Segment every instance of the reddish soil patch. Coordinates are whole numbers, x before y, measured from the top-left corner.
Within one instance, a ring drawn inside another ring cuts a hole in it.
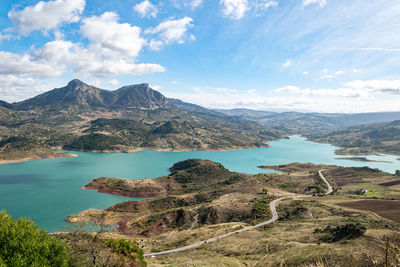
[[[337,186],[342,186],[351,183],[356,182],[360,180],[360,178],[357,172],[357,171],[354,170],[350,168],[336,168],[331,170],[330,169],[329,173]]]
[[[130,235],[132,234],[129,227],[128,228],[128,224],[127,224],[130,219],[131,218],[126,218],[124,219],[119,222],[118,223],[118,227],[117,229],[120,234],[125,235]]]
[[[397,180],[389,182],[381,183],[378,185],[385,186],[389,186],[400,185],[400,180]]]
[[[392,200],[364,200],[360,201],[343,203],[338,204],[338,205],[355,209],[372,211],[381,216],[387,219],[394,220],[392,221],[400,222],[400,201],[396,200],[390,201]]]
[[[162,195],[161,193],[157,192],[136,192],[122,191],[116,190],[109,188],[99,188],[95,186],[92,186],[89,184],[85,186],[80,189],[91,189],[96,190],[100,193],[105,193],[109,194],[122,196],[129,197],[154,197]]]

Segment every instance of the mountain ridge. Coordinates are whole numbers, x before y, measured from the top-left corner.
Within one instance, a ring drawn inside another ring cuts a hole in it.
[[[86,84],[79,80],[72,80],[66,86],[54,89],[27,100],[12,104],[10,109],[0,107],[0,141],[18,136],[36,140],[40,147],[62,147],[66,149],[84,151],[113,152],[131,152],[144,149],[177,151],[186,150],[218,150],[237,149],[255,147],[267,147],[267,142],[282,138],[284,133],[258,124],[252,121],[238,117],[233,117],[191,104],[180,101],[178,106],[171,103],[165,96],[153,89],[146,83],[134,85],[124,86],[114,91],[105,90]],[[10,142],[10,151],[14,149],[20,151],[19,142]],[[6,158],[6,153],[0,153],[0,158]],[[29,152],[34,157],[35,151]]]
[[[63,107],[68,106],[77,106],[93,108],[111,108],[115,109],[120,108],[131,108],[154,109],[170,107],[171,104],[168,102],[167,98],[158,92],[150,88],[149,84],[145,83],[135,85],[125,86],[113,91],[98,88],[87,84],[77,79],[74,79],[68,83],[66,87],[56,88],[26,100],[12,104],[11,106],[21,110],[59,106]]]

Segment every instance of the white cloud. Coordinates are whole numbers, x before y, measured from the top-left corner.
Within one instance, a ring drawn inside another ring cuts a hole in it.
[[[321,79],[325,79],[331,81],[331,82],[338,76],[343,75],[346,73],[342,70],[339,70],[332,74],[328,74],[328,69],[324,69],[323,71],[322,69],[322,73],[325,74],[321,76]]]
[[[278,6],[278,2],[277,1],[269,0],[256,0],[256,1],[253,5],[256,10],[256,11],[261,12],[266,10],[271,7],[276,7]]]
[[[25,54],[17,54],[9,52],[0,51],[0,74],[13,74],[17,75],[22,74],[34,75],[40,77],[49,77],[61,75],[62,70],[58,69],[53,69],[52,66],[45,62],[39,62],[35,60],[31,55]]]
[[[119,18],[117,14],[113,12],[106,12],[99,16],[94,16],[84,19],[80,31],[84,37],[87,37],[91,42],[92,49],[102,49],[102,55],[108,52],[111,53],[117,53],[122,56],[137,57],[142,47],[146,44],[146,40],[140,37],[141,29],[136,26],[132,26],[127,23],[118,23]]]
[[[163,87],[159,85],[150,85],[151,88],[157,91],[159,91],[163,90]]]
[[[253,89],[244,91],[236,89],[224,90],[217,90],[213,87],[193,87],[192,91],[180,92],[175,92],[167,91],[163,92],[166,96],[197,104],[211,108],[249,108],[261,110],[290,111],[337,112],[355,113],[360,112],[398,111],[398,101],[392,97],[387,95],[389,92],[376,91],[375,89],[384,88],[383,84],[396,88],[400,88],[400,81],[392,81],[354,81],[348,84],[360,87],[359,88],[351,87],[346,84],[344,87],[336,89],[303,89],[297,86],[287,86],[270,91]],[[375,88],[366,91],[366,86]],[[381,84],[378,88],[377,84]]]
[[[37,50],[35,57],[37,61],[53,65],[53,69],[57,68],[62,69],[70,65],[75,73],[87,74],[99,77],[107,77],[117,75],[129,74],[134,75],[140,75],[158,72],[164,72],[165,68],[161,65],[144,63],[139,64],[135,63],[130,60],[120,56],[118,53],[113,54],[107,53],[110,51],[103,51],[96,46],[87,48],[78,43],[74,43],[67,41],[57,40],[48,43],[41,49]]]
[[[288,59],[288,60],[285,61],[282,66],[283,68],[287,68],[291,66],[292,66],[293,62],[293,61]]]
[[[27,74],[42,77],[47,77],[58,76],[68,71],[72,71],[76,74],[86,75],[98,77],[105,77],[128,74],[135,75],[149,74],[156,72],[164,72],[165,68],[159,64],[140,63],[136,63],[136,58],[146,42],[140,35],[141,31],[140,27],[132,26],[127,23],[119,23],[117,14],[111,12],[107,12],[99,16],[94,16],[84,19],[80,31],[83,36],[89,39],[89,45],[58,39],[47,43],[41,48],[32,51],[32,55],[26,54],[22,55],[5,52],[0,52],[0,74]]]
[[[178,20],[168,20],[161,23],[157,26],[153,28],[146,29],[144,33],[149,34],[158,35],[159,40],[153,39],[150,42],[150,49],[155,50],[159,50],[162,46],[162,45],[174,43],[184,43],[184,38],[188,28],[193,26],[192,21],[194,20],[189,17],[185,17]]]
[[[179,83],[176,81],[171,81],[171,84],[176,85]]]
[[[142,16],[140,17],[151,17],[155,18],[157,16],[158,12],[158,8],[148,0],[144,0],[143,2],[139,3],[133,7],[133,10],[137,12]]]
[[[310,73],[308,71],[304,71],[303,74],[304,75],[308,75]]]
[[[30,97],[40,92],[34,79],[30,77],[26,77],[14,75],[0,75],[0,99],[5,101],[12,102]]]
[[[334,81],[332,80],[336,77],[335,76],[331,74],[329,74],[321,76],[321,79],[329,80],[330,81]]]
[[[248,0],[220,0],[220,2],[223,6],[223,10],[222,11],[224,15],[225,16],[235,20],[241,19],[244,15],[249,9],[249,5]]]
[[[191,6],[193,9],[199,7],[203,2],[203,0],[192,0],[191,2]]]
[[[116,86],[120,84],[120,83],[117,79],[113,79],[106,82],[108,83],[108,84]]]
[[[327,2],[327,0],[303,0],[303,6],[309,6],[307,5],[317,4],[321,7],[322,7],[326,6]]]
[[[338,70],[340,71],[337,71],[333,74],[337,76],[338,75],[342,75],[346,73],[342,70]]]
[[[311,89],[309,88],[305,89],[295,86],[291,86],[291,85],[280,88],[274,90],[275,93],[285,93],[297,95],[317,96],[328,97],[364,97],[380,95],[385,94],[393,94],[397,95],[400,94],[400,80],[355,80],[342,84],[345,86],[337,89]]]
[[[374,92],[393,94],[400,94],[400,80],[353,80],[355,81],[348,82],[344,84],[345,86],[353,88],[360,90]]]
[[[195,9],[201,6],[204,1],[202,0],[171,0],[171,1],[176,8],[180,8],[184,7],[186,8]]]
[[[346,48],[331,48],[331,50],[336,50],[353,51],[370,51],[393,52],[400,52],[400,48],[390,48],[372,47],[348,47]]]
[[[365,95],[366,92],[365,92],[351,88],[328,89],[312,89],[308,88],[306,89],[302,89],[298,87],[289,85],[281,88],[275,89],[274,92],[279,93],[285,93],[301,95],[313,96],[334,97],[360,97],[361,95]]]
[[[13,38],[14,37],[10,34],[2,34],[0,31],[0,43],[4,40],[9,40]]]
[[[81,15],[85,7],[85,0],[56,0],[47,2],[39,1],[35,6],[29,6],[19,11],[12,9],[8,14],[8,16],[12,22],[17,28],[20,33],[25,35],[30,33],[31,31],[40,30],[48,30],[55,29],[63,23],[71,23],[79,21]]]
[[[162,41],[156,40],[154,40],[154,39],[150,41],[149,46],[150,49],[155,51],[159,51],[162,47],[164,43]]]

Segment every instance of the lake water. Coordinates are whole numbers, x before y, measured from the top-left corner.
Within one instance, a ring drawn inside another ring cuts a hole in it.
[[[227,168],[232,171],[247,173],[257,173],[265,171],[257,168],[258,165],[276,165],[294,162],[307,162],[340,165],[345,166],[367,166],[384,170],[393,173],[396,169],[400,169],[400,161],[397,160],[398,156],[385,155],[381,156],[368,156],[368,159],[390,161],[394,163],[361,162],[344,160],[334,160],[339,156],[334,154],[335,147],[327,144],[320,144],[306,141],[303,137],[294,136],[287,140],[270,142],[270,148],[263,148],[229,151],[210,151],[166,152],[144,151],[130,154],[120,153],[105,154],[101,153],[73,152],[79,156],[75,158],[66,158],[44,159],[26,162],[0,165],[0,209],[6,209],[12,216],[19,217],[24,216],[33,218],[36,223],[51,232],[63,230],[64,220],[69,215],[78,213],[89,208],[104,209],[116,203],[134,198],[130,198],[98,193],[94,190],[81,190],[80,188],[95,179],[102,176],[135,179],[156,177],[168,174],[168,169],[176,162],[191,158],[209,159],[221,163]]]

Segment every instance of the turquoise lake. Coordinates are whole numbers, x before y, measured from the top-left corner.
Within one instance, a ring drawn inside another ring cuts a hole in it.
[[[368,156],[368,159],[390,161],[394,163],[362,162],[334,159],[339,156],[334,154],[336,147],[330,145],[310,142],[301,137],[294,136],[289,139],[271,142],[269,148],[262,148],[231,151],[210,151],[166,152],[144,151],[130,154],[122,153],[105,154],[101,153],[73,152],[79,157],[69,158],[43,159],[26,162],[0,165],[0,209],[6,209],[13,217],[31,217],[37,224],[51,232],[63,230],[64,220],[69,215],[78,213],[89,208],[104,209],[118,202],[135,199],[99,193],[93,190],[81,190],[80,188],[94,179],[103,176],[132,179],[149,178],[168,175],[168,169],[176,162],[191,158],[209,159],[221,163],[227,168],[232,171],[247,173],[257,173],[265,171],[255,167],[259,165],[276,165],[294,162],[307,162],[329,164],[344,166],[367,166],[393,173],[400,168],[400,161],[397,160],[398,156],[387,155],[379,156]]]

